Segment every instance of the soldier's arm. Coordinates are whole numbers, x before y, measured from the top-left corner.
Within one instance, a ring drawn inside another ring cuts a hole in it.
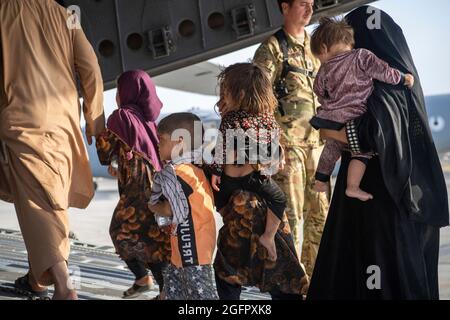
[[[267,72],[270,79],[273,84],[276,80],[277,74],[277,66],[276,49],[274,45],[270,43],[266,42],[261,45],[256,51],[253,60],[254,63],[261,67]]]
[[[97,58],[93,49],[86,37],[82,29],[74,29],[73,41],[74,59],[75,69],[79,77],[81,86],[81,92],[83,99],[83,111],[86,122],[86,135],[90,145],[92,142],[92,137],[100,134],[105,129],[105,121],[103,103],[103,82],[101,73]]]

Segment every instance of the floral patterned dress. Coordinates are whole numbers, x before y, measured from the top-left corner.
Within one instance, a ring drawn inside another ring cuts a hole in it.
[[[303,267],[300,263],[297,255],[286,215],[284,215],[275,237],[275,241],[278,259],[274,262],[267,259],[268,255],[267,251],[259,242],[259,237],[265,230],[267,207],[255,194],[241,190],[236,190],[226,206],[220,210],[225,225],[219,230],[218,247],[214,264],[214,268],[218,277],[229,283],[244,286],[256,286],[263,292],[269,292],[277,289],[286,294],[306,294],[309,284],[309,280]]]
[[[170,235],[168,230],[162,230],[158,227],[153,213],[148,209],[147,205],[151,192],[151,179],[154,169],[151,163],[141,154],[134,151],[116,135],[111,130],[105,130],[98,138],[96,144],[98,156],[102,165],[109,165],[115,156],[117,157],[118,165],[118,184],[120,199],[114,212],[110,227],[110,235],[117,253],[125,261],[136,259],[143,262],[147,265],[170,261]]]

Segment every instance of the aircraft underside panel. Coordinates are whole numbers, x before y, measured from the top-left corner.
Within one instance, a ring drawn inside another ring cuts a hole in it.
[[[62,0],[62,4],[68,7],[68,12],[76,13],[99,58],[106,89],[115,87],[115,80],[121,72],[132,69],[142,69],[155,76],[255,44],[261,41],[281,26],[282,19],[276,0],[103,0]],[[315,19],[324,14],[335,14],[347,11],[359,5],[370,2],[370,0],[322,0],[316,2]]]

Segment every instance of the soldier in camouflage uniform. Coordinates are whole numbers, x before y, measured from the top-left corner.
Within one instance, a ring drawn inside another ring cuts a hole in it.
[[[301,253],[301,261],[305,266],[308,277],[312,274],[329,205],[329,194],[316,192],[312,189],[314,182],[314,176],[323,147],[319,132],[311,127],[309,120],[314,116],[319,105],[317,98],[313,92],[314,77],[320,66],[320,62],[312,54],[310,48],[310,37],[303,28],[310,22],[314,0],[278,0],[284,17],[284,32],[288,50],[288,62],[291,67],[298,68],[300,72],[291,71],[285,76],[286,95],[280,99],[280,106],[275,115],[283,132],[281,139],[281,143],[285,149],[286,163],[285,169],[273,177],[286,194],[288,199],[286,211],[294,238],[297,250],[300,250],[300,220],[304,218],[303,235],[303,243]],[[261,45],[255,53],[254,62],[267,70],[274,84],[279,81],[282,73],[284,56],[280,42],[276,36],[272,36]]]

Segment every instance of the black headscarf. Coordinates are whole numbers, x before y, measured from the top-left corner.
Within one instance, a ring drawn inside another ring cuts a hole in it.
[[[432,137],[426,112],[423,92],[418,74],[410,51],[402,30],[387,13],[370,6],[364,6],[356,9],[346,16],[347,21],[353,28],[355,32],[355,47],[368,49],[395,68],[405,73],[412,73],[416,81],[412,91],[400,84],[396,86],[375,82],[375,90],[367,102],[368,112],[359,120],[358,133],[363,148],[376,151],[379,155],[383,179],[390,194],[400,209],[405,209],[414,220],[438,226],[445,226],[449,224],[448,198],[445,180],[440,162]]]

